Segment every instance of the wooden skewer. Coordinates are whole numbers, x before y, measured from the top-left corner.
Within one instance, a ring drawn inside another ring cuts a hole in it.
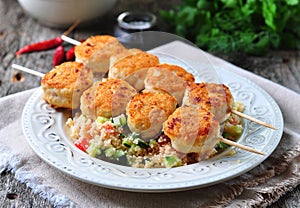
[[[78,20],[74,22],[74,23],[62,34],[66,36],[76,28],[80,22],[80,20]]]
[[[42,73],[28,68],[15,64],[12,64],[12,68],[22,71],[23,71],[30,74],[41,77],[44,77],[45,74]]]
[[[276,130],[277,130],[279,129],[275,127],[270,124],[267,123],[257,119],[245,114],[235,110],[230,111],[234,114],[235,114],[246,119],[254,122],[269,128]]]
[[[259,154],[265,156],[265,154],[259,151],[249,147],[243,145],[230,140],[224,138],[220,138],[220,141],[226,144],[237,147],[244,150],[254,153]]]
[[[62,35],[61,38],[65,41],[69,43],[77,46],[81,45],[81,42],[80,42],[65,35]]]

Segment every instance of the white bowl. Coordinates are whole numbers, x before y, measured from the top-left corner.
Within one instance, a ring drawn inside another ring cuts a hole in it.
[[[115,4],[117,0],[18,0],[20,4],[27,13],[37,20],[43,24],[54,27],[64,28],[69,26],[77,20],[80,20],[81,23],[85,23],[95,19],[103,15],[112,9]]]

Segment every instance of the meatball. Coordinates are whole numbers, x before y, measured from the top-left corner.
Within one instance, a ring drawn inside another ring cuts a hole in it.
[[[220,135],[220,127],[219,123],[213,114],[209,111],[207,109],[196,106],[181,106],[175,110],[175,112],[171,114],[167,120],[163,125],[163,130],[164,134],[170,138],[172,146],[175,149],[179,152],[186,153],[198,153],[200,158],[198,159],[203,160],[209,158],[215,151],[214,147],[219,141]]]
[[[229,89],[226,85],[222,84],[210,83],[191,83],[187,88],[183,100],[183,105],[196,105],[201,107],[206,108],[214,114],[219,122],[222,123],[228,118],[232,110],[234,104],[234,100],[232,95]]]
[[[183,96],[186,89],[188,83],[193,82],[195,81],[194,76],[190,73],[188,73],[185,69],[181,67],[176,65],[165,64],[161,64],[154,67],[149,68],[145,80],[145,88],[146,90],[155,91],[161,91],[166,92],[172,95],[176,98],[179,105],[181,105]]]
[[[117,38],[107,35],[100,35],[98,36],[92,36],[84,41],[83,43],[78,46],[75,46],[75,51],[74,49],[76,60],[76,61],[81,62],[83,63],[93,71],[93,73],[106,73],[109,69],[110,60],[111,56],[125,52],[127,49],[119,42]]]
[[[82,95],[83,91],[90,87],[93,83],[93,73],[81,63],[75,62],[66,62],[60,65],[59,65],[54,68],[49,72],[45,74],[41,81],[41,85],[44,92],[43,99],[55,108],[66,108],[75,109],[79,107],[80,101],[80,96]]]
[[[130,54],[118,59],[111,65],[109,70],[108,77],[113,78],[117,78],[122,79],[126,81],[139,91],[143,89],[144,89],[144,80],[149,67],[155,66],[160,63],[159,62],[159,58],[154,55],[138,50],[134,50],[130,52]]]
[[[99,116],[108,118],[116,116],[125,113],[126,106],[133,96],[137,93],[135,89],[126,82],[122,80],[110,78],[102,81],[95,82],[92,87],[85,91],[81,97],[81,104],[80,108],[83,115],[87,116],[93,119],[95,119]]]
[[[163,123],[176,108],[177,103],[176,99],[172,96],[166,93],[156,92],[145,92],[136,95],[132,99],[128,105],[126,109],[127,121],[129,127],[131,131],[141,135],[141,137],[146,140],[153,138],[161,133],[162,125]]]

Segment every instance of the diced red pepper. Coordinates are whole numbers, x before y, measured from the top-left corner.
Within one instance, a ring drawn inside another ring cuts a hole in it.
[[[76,147],[83,151],[84,152],[86,152],[86,150],[90,144],[88,139],[84,138],[79,140],[78,140],[74,143]]]

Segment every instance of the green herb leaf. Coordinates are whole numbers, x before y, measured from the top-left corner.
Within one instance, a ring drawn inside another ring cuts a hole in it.
[[[299,0],[287,0],[283,1],[267,0],[244,0],[246,1],[237,0],[183,0],[182,4],[176,6],[172,9],[168,11],[161,11],[162,18],[173,26],[175,32],[179,35],[187,38],[203,49],[208,51],[228,53],[229,52],[240,52],[258,55],[262,55],[267,52],[270,48],[285,48],[300,49],[300,4]]]

